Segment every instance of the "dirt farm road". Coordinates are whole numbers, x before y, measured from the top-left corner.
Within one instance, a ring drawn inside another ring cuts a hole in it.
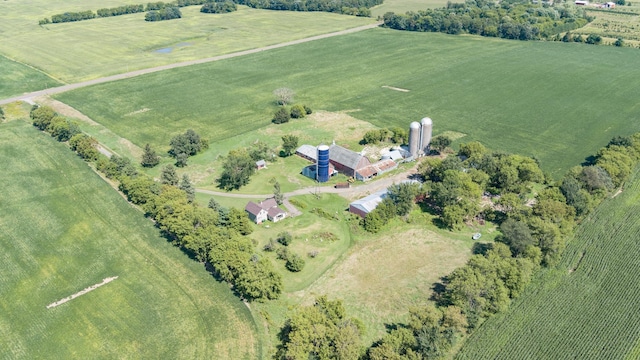
[[[130,78],[142,75],[176,68],[217,61],[261,52],[307,42],[353,33],[378,27],[383,23],[380,22],[335,32],[310,37],[277,44],[207,58],[176,63],[144,69],[129,72],[67,85],[42,90],[24,94],[17,96],[0,100],[0,106],[17,101],[25,101],[37,97],[61,93],[72,90],[93,85]]]

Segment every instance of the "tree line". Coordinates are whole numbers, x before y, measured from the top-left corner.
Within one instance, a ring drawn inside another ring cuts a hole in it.
[[[383,0],[275,0],[238,0],[238,4],[245,5],[253,8],[275,10],[302,11],[318,11],[339,13],[343,14],[368,17],[371,16],[370,8],[374,6],[382,4]]]
[[[104,8],[98,9],[95,13],[89,10],[78,12],[66,12],[59,14],[52,15],[51,18],[45,18],[39,21],[39,25],[43,25],[53,23],[61,23],[88,20],[98,18],[117,16],[145,12],[146,10],[145,21],[152,21],[167,20],[181,18],[182,14],[178,8],[195,5],[203,5],[200,12],[207,13],[222,13],[236,11],[235,3],[229,1],[221,2],[213,0],[178,0],[171,2],[150,2],[146,4],[138,4],[126,5],[110,8]]]
[[[461,213],[484,213],[487,219],[498,224],[501,233],[493,244],[478,244],[468,262],[445,277],[433,296],[436,304],[412,307],[405,323],[390,324],[386,335],[368,347],[363,346],[358,320],[347,317],[341,302],[319,298],[314,305],[298,308],[285,322],[280,334],[277,359],[335,358],[380,360],[385,359],[436,359],[449,356],[457,341],[466,334],[470,334],[487,318],[508,308],[512,300],[520,296],[538,269],[556,264],[564,249],[565,239],[570,237],[578,222],[626,181],[633,168],[640,163],[640,132],[628,137],[617,136],[584,163],[569,170],[561,180],[555,181],[544,175],[534,158],[490,152],[478,142],[463,144],[457,154],[443,159],[426,159],[419,169],[427,181],[421,188],[406,184],[397,185],[389,189],[391,195],[376,208],[393,217],[410,210],[416,200],[428,202],[426,211],[437,211],[443,218],[448,206],[460,206]],[[481,193],[493,195],[494,206],[482,210],[477,205]],[[399,204],[409,209],[399,212]],[[534,195],[532,188],[541,188]],[[341,331],[340,340],[334,338]]]
[[[403,15],[390,12],[383,15],[384,26],[399,30],[433,32],[440,32],[450,34],[471,34],[492,37],[521,40],[531,40],[551,37],[557,34],[582,27],[593,19],[584,10],[567,4],[553,6],[545,5],[536,5],[520,1],[502,1],[497,4],[493,1],[481,0],[469,0],[464,3],[448,3],[446,7],[407,13]]]
[[[162,181],[158,182],[146,175],[137,171],[130,159],[114,155],[109,158],[98,151],[98,143],[96,139],[81,132],[75,123],[57,114],[51,108],[34,106],[31,112],[31,118],[34,126],[49,133],[59,141],[68,141],[70,148],[86,161],[94,164],[97,170],[118,183],[118,188],[130,202],[140,207],[149,218],[153,219],[165,237],[198,260],[210,265],[216,277],[233,285],[234,291],[243,299],[262,301],[279,298],[283,288],[282,278],[267,258],[260,257],[252,240],[246,237],[253,229],[249,220],[244,211],[235,208],[227,209],[198,206],[194,201],[195,192],[189,178],[185,175],[180,182],[174,170],[163,168]]]

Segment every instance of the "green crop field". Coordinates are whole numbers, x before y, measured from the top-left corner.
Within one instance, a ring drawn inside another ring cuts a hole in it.
[[[61,83],[38,71],[30,67],[10,60],[0,55],[0,98],[3,98],[27,92],[43,89],[60,85]]]
[[[492,149],[513,152],[537,157],[545,170],[557,176],[596,151],[615,135],[627,135],[640,130],[640,109],[632,96],[640,91],[640,74],[636,69],[638,53],[634,49],[559,43],[514,41],[468,36],[402,32],[384,29],[369,31],[312,42],[224,61],[179,69],[82,89],[58,95],[58,99],[77,108],[115,133],[132,141],[139,146],[149,142],[167,151],[170,137],[191,127],[210,140],[213,149],[216,142],[269,126],[271,117],[276,108],[272,92],[279,87],[290,87],[297,93],[296,100],[317,110],[340,111],[350,110],[350,116],[381,126],[400,126],[406,128],[410,122],[429,115],[434,121],[434,135],[451,130],[465,135],[459,141],[479,140]]]
[[[22,121],[10,121],[0,125],[0,181],[3,185],[0,197],[0,341],[0,358],[163,358],[254,359],[262,356],[260,335],[251,314],[245,305],[233,295],[226,284],[218,283],[202,266],[162,238],[151,222],[135,209],[66,147]],[[47,305],[71,295],[115,275],[116,280],[61,305],[48,309]]]
[[[634,178],[626,185],[622,193],[604,203],[580,225],[574,238],[569,244],[561,264],[537,277],[522,296],[507,311],[488,320],[468,339],[458,356],[462,359],[637,359],[640,355],[640,312],[637,305],[637,299],[640,294],[638,235],[640,231],[640,171],[636,170]]]
[[[374,19],[326,13],[312,13],[257,10],[240,6],[237,12],[226,14],[204,14],[199,12],[200,6],[181,7],[183,18],[171,21],[149,22],[144,21],[145,13],[141,13],[76,22],[38,26],[38,20],[68,11],[95,10],[127,4],[146,4],[146,1],[131,0],[121,1],[110,0],[90,1],[74,0],[59,2],[40,0],[12,1],[2,2],[4,16],[0,24],[2,39],[0,43],[0,53],[24,63],[29,64],[56,78],[69,82],[74,82],[156,66],[203,58],[270,45],[372,23]]]

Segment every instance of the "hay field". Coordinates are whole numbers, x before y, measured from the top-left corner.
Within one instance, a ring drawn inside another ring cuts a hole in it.
[[[427,33],[413,33],[382,29],[332,38],[223,61],[164,72],[78,90],[56,96],[60,100],[70,104],[119,135],[139,145],[149,142],[166,150],[172,136],[192,127],[210,140],[214,149],[216,142],[269,126],[275,107],[272,91],[280,87],[290,87],[297,93],[296,100],[318,110],[338,111],[351,110],[348,115],[380,126],[406,126],[428,114],[434,121],[434,135],[449,131],[465,134],[459,141],[481,140],[489,148],[537,157],[546,171],[558,176],[604,145],[615,135],[627,135],[640,130],[640,108],[632,94],[640,93],[640,74],[636,69],[638,53],[635,49],[545,42],[529,42]],[[141,109],[151,109],[132,116],[124,116]],[[402,88],[410,91],[396,91],[388,87]]]
[[[640,252],[638,245],[638,235],[640,231],[640,172],[636,169],[634,176],[619,195],[604,202],[580,226],[569,244],[560,264],[556,267],[540,274],[515,303],[505,312],[489,319],[476,330],[463,346],[458,358],[463,359],[570,359],[637,359],[640,355],[640,312],[637,305],[640,283],[638,275]]]
[[[144,21],[145,13],[141,13],[76,22],[38,26],[38,20],[68,11],[96,10],[102,8],[130,4],[147,3],[139,0],[103,0],[90,2],[78,0],[52,2],[44,0],[11,0],[2,3],[4,16],[0,26],[2,37],[0,44],[0,53],[41,70],[49,75],[66,82],[76,82],[150,67],[203,58],[284,42],[373,23],[374,19],[323,13],[311,13],[258,10],[240,6],[237,12],[226,14],[204,14],[199,12],[200,6],[181,7],[183,18],[171,21],[149,22]]]
[[[153,225],[62,144],[39,132],[25,122],[16,120],[0,124],[0,181],[3,187],[0,203],[0,337],[0,358],[179,358],[254,359],[262,356],[262,342],[251,314],[245,305],[233,296],[227,285],[216,282],[199,264],[163,239]],[[47,305],[67,297],[112,276],[119,276],[116,280],[56,307],[47,310]]]

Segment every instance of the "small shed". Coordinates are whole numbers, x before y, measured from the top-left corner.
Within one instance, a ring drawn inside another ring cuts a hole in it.
[[[255,163],[257,171],[258,170],[260,170],[266,168],[266,162],[263,158],[263,160],[260,160]]]

